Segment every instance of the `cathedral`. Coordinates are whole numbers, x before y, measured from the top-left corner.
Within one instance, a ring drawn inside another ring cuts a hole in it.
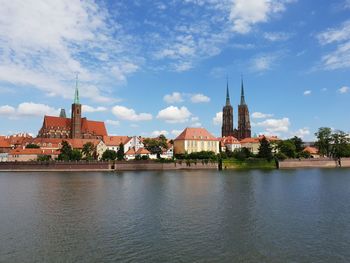
[[[53,116],[44,116],[44,119],[42,127],[39,131],[37,137],[42,138],[60,138],[69,139],[67,138],[76,139],[101,139],[105,136],[107,136],[107,131],[104,122],[87,120],[88,119],[82,116],[82,106],[79,100],[79,94],[78,85],[76,81],[75,95],[74,100],[71,109],[71,118],[67,118],[66,114],[64,109],[61,110],[59,117]]]
[[[228,84],[227,82],[226,97],[226,103],[223,108],[222,131],[222,137],[232,136],[240,140],[251,137],[251,129],[249,112],[248,107],[245,101],[244,89],[243,80],[241,82],[241,100],[238,106],[238,125],[237,129],[234,129],[233,107],[231,106],[229,92]]]

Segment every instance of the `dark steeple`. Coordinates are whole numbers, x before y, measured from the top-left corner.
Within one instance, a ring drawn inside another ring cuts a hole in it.
[[[243,81],[243,77],[241,77],[241,103],[239,104],[243,105],[247,104],[245,103],[244,88]]]
[[[65,109],[61,108],[60,114],[59,117],[66,118],[66,114]]]
[[[228,86],[228,81],[227,79],[227,83],[226,98],[226,106],[232,105],[230,103],[229,89]]]
[[[222,137],[232,136],[234,135],[233,124],[233,109],[230,103],[229,89],[228,86],[228,81],[227,79],[226,96],[226,103],[224,107],[223,108],[223,113],[222,132]]]

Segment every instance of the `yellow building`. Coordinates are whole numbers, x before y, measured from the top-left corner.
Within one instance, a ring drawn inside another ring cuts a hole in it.
[[[174,141],[174,154],[181,154],[205,151],[211,151],[215,153],[219,153],[220,140],[216,138],[205,129],[203,128],[186,128]]]

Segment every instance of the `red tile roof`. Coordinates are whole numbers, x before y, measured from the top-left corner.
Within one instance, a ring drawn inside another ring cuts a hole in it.
[[[81,126],[82,133],[88,133],[93,134],[99,136],[107,136],[107,131],[104,122],[87,120],[86,118],[82,118],[82,128]],[[44,116],[44,122],[43,127],[48,129],[52,127],[61,129],[66,130],[70,130],[71,128],[71,119],[69,118],[58,117],[52,116]]]
[[[194,140],[213,141],[218,141],[220,140],[216,138],[205,129],[203,128],[187,128],[174,140]]]
[[[82,149],[84,144],[88,143],[89,142],[93,143],[94,146],[97,146],[100,142],[102,140],[94,139],[66,139],[67,142],[71,145],[73,149]]]
[[[96,121],[92,121],[85,119],[87,118],[82,118],[82,132],[85,133],[90,133],[101,136],[107,136],[107,131],[104,122]]]
[[[11,144],[4,138],[6,137],[0,137],[0,148],[11,148]]]
[[[139,155],[144,154],[150,154],[150,153],[147,149],[143,148],[139,148],[136,153],[137,154],[141,154]]]
[[[104,136],[103,139],[104,143],[108,146],[119,146],[121,142],[122,143],[125,145],[131,138],[127,136]]]
[[[307,147],[302,151],[310,153],[311,154],[318,154],[318,152],[319,152],[317,148],[308,146],[309,147]]]
[[[240,144],[240,143],[237,138],[236,138],[232,136],[229,136],[221,138],[221,141],[224,145],[229,144]]]
[[[130,148],[125,154],[126,155],[135,155],[136,153],[134,148]]]

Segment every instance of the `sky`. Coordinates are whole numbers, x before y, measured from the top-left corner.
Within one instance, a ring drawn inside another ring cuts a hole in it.
[[[156,136],[162,133],[172,139],[186,127],[205,127],[216,136],[220,136],[222,107],[225,103],[226,84],[227,78],[234,112],[234,122],[237,127],[237,106],[240,100],[240,81],[243,74],[246,99],[251,114],[252,134],[276,135],[285,138],[297,135],[306,140],[312,140],[317,129],[324,126],[350,132],[350,0],[320,1],[286,0],[104,0],[99,1],[87,0],[38,0],[34,1],[18,0],[0,0],[0,134],[6,135],[21,132],[28,132],[36,135],[42,124],[44,115],[58,115],[60,108],[65,108],[68,115],[73,101],[76,73],[79,77],[80,101],[83,105],[83,115],[92,120],[105,121],[109,135],[129,135]]]

